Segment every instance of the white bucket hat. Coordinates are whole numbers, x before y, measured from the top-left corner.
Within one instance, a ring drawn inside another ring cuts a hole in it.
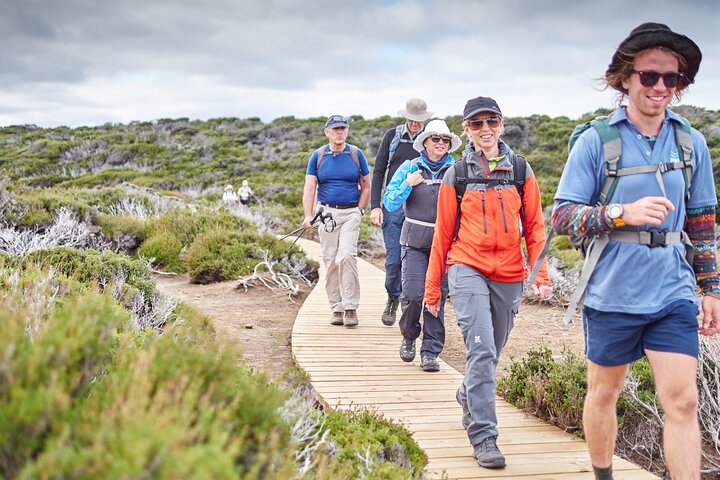
[[[226,184],[225,190],[230,191],[228,190],[233,190],[233,186],[229,184],[227,186]]]
[[[424,143],[426,139],[432,135],[442,135],[451,137],[451,144],[448,153],[452,152],[456,150],[461,146],[462,142],[459,136],[451,132],[445,121],[437,119],[429,122],[422,133],[414,141],[413,146],[416,151],[421,152],[424,150]]]

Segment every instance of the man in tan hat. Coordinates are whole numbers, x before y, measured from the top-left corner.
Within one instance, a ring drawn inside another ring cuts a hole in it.
[[[382,323],[389,326],[394,325],[402,291],[401,282],[401,258],[400,235],[405,215],[401,208],[391,213],[381,205],[382,197],[384,190],[398,168],[403,162],[417,157],[417,153],[413,147],[413,142],[422,130],[426,121],[431,118],[433,112],[428,112],[426,102],[419,98],[412,98],[407,101],[404,109],[397,112],[407,121],[386,131],[376,157],[373,174],[371,192],[371,222],[375,225],[382,226],[386,255],[386,271],[385,286],[388,296],[386,306],[381,318]]]
[[[635,28],[616,50],[605,74],[605,82],[627,100],[607,119],[598,119],[580,135],[571,150],[556,193],[552,222],[556,233],[594,238],[587,255],[586,266],[596,265],[582,276],[589,278],[584,293],[583,321],[588,369],[588,388],[583,411],[583,424],[596,480],[612,479],[612,463],[617,431],[616,406],[630,362],[646,356],[652,368],[657,394],[665,416],[663,437],[665,460],[672,479],[700,479],[701,438],[698,420],[698,394],[696,380],[700,335],[715,336],[720,325],[720,281],[717,270],[714,218],[716,201],[712,163],[705,139],[681,117],[667,108],[695,79],[703,55],[694,41],[662,24],[647,22]],[[606,189],[604,178],[617,178],[612,189]],[[704,294],[701,302],[695,294],[696,285]],[[698,325],[698,307],[702,307],[703,315]]]

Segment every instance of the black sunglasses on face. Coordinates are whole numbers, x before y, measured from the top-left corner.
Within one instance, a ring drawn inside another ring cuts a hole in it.
[[[497,116],[488,117],[483,119],[478,119],[468,120],[467,125],[471,130],[478,130],[482,129],[485,122],[491,128],[496,128],[502,123],[502,118]]]
[[[641,85],[648,87],[656,85],[660,78],[662,78],[665,86],[668,88],[674,88],[680,85],[684,86],[687,85],[687,80],[683,73],[675,72],[666,72],[662,73],[654,71],[642,71],[632,70],[632,73],[637,73],[639,77]]]
[[[450,145],[451,143],[451,137],[446,136],[437,134],[434,134],[429,137],[434,143],[438,143],[441,141],[445,143],[446,145]]]

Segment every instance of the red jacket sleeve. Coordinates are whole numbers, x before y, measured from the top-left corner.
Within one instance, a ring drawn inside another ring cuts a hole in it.
[[[442,278],[446,270],[446,261],[447,255],[454,238],[457,216],[457,202],[455,189],[453,185],[443,182],[440,187],[438,199],[436,222],[426,279],[424,300],[426,305],[434,305],[439,304],[441,296],[440,286]]]

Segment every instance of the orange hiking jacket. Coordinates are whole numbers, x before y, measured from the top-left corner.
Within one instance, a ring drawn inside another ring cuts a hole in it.
[[[491,280],[501,282],[519,282],[525,280],[529,274],[521,246],[522,242],[521,224],[523,230],[531,267],[535,264],[545,244],[545,232],[539,187],[533,171],[528,163],[522,200],[515,185],[500,185],[493,187],[483,184],[468,183],[461,203],[460,222],[457,238],[453,239],[455,231],[458,205],[455,188],[455,168],[449,169],[444,176],[439,193],[436,223],[426,280],[424,302],[429,305],[439,304],[440,296],[440,282],[449,265],[460,263],[474,268]],[[489,171],[486,159],[475,151],[465,152],[468,178],[487,178],[512,179],[513,167],[509,157],[516,155],[506,144],[500,142],[501,152],[504,156],[493,170]],[[545,259],[534,282],[537,286],[550,285]],[[521,214],[521,206],[524,206],[524,219]]]

